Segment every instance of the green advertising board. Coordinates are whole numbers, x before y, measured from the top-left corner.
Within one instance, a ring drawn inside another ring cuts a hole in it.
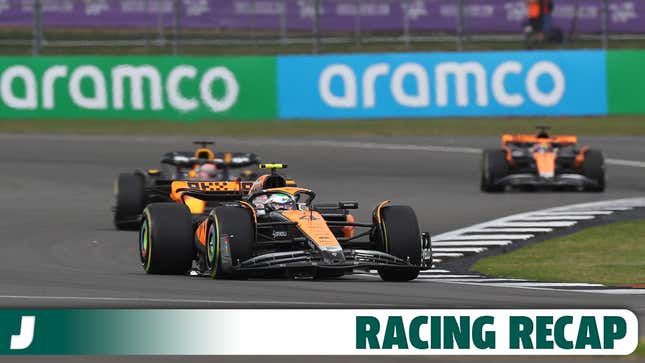
[[[645,114],[645,51],[639,50],[626,50],[624,51],[611,51],[607,52],[607,88],[609,111],[610,114]]]
[[[283,92],[283,86],[279,95],[278,79],[286,74],[278,72],[277,57],[184,57],[162,56],[75,56],[71,57],[0,57],[0,111],[4,120],[18,119],[100,119],[189,121],[212,120],[273,120],[281,118],[279,105],[291,105],[293,98]],[[605,51],[606,63],[607,96],[608,114],[645,114],[645,51],[637,50]],[[299,67],[295,77],[313,76]],[[564,81],[573,82],[565,88],[571,93],[576,85],[569,76]],[[317,83],[311,81],[309,89],[317,96]],[[575,109],[579,114],[598,114],[589,110]],[[605,94],[605,89],[597,89],[598,94]],[[593,83],[595,87],[605,88],[602,84]]]
[[[193,120],[223,119],[232,120],[275,119],[277,115],[275,57],[100,57],[83,56],[79,57],[0,57],[0,109],[3,119],[48,118],[63,119],[69,118],[86,119],[140,119]]]

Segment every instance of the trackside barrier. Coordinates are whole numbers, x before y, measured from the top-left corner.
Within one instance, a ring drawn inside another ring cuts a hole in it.
[[[538,115],[602,115],[607,113],[605,63],[604,51],[587,50],[582,51],[526,52],[423,53],[358,55],[306,56],[285,56],[278,59],[278,92],[280,96],[280,114],[282,118],[361,118],[471,116]]]
[[[246,57],[182,57],[160,56],[116,57],[85,56],[71,57],[0,57],[0,107],[3,119],[152,119],[182,121],[205,120],[237,120],[395,118],[574,115],[645,114],[645,50],[624,51],[578,50],[566,51],[440,53],[400,53],[310,56]]]
[[[607,52],[607,62],[608,96],[609,114],[645,114],[645,51],[639,50],[626,50],[624,51],[611,51]]]
[[[275,88],[275,57],[221,57],[215,58],[156,56],[136,57],[6,57],[0,58],[0,108],[4,119],[40,118],[123,119],[127,120],[144,119],[183,120],[210,119],[274,119],[278,117],[276,106]]]

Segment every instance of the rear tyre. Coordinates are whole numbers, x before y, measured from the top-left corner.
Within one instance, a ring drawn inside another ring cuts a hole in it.
[[[506,160],[506,152],[503,150],[494,149],[484,150],[482,159],[481,174],[481,182],[480,187],[482,192],[493,193],[503,192],[505,189],[505,185],[496,184],[500,179],[508,175],[509,171],[508,164]]]
[[[588,178],[595,181],[598,184],[595,186],[585,188],[585,190],[595,192],[603,192],[605,189],[605,170],[604,157],[601,151],[592,149],[591,149],[586,152],[584,160],[581,167],[583,175]]]
[[[255,233],[256,226],[252,213],[248,208],[235,206],[224,206],[215,208],[211,213],[209,227],[207,235],[206,256],[206,267],[211,277],[216,278],[227,278],[236,277],[232,267],[252,257],[256,242]]]
[[[196,254],[193,242],[194,236],[191,213],[186,206],[172,203],[152,203],[143,211],[143,220],[140,231],[139,246],[139,251],[142,264],[146,273],[176,275],[188,273],[192,266],[192,262]]]
[[[143,176],[132,173],[123,173],[117,178],[115,189],[116,202],[114,214],[114,223],[117,229],[122,230],[136,230],[140,227],[141,215],[145,206],[145,201],[144,180]]]
[[[407,206],[386,206],[381,209],[381,217],[379,243],[379,249],[384,252],[407,261],[414,265],[421,266],[422,255],[421,236],[416,215],[413,209]],[[419,273],[419,269],[379,268],[378,272],[381,278],[385,281],[409,281],[415,279]]]

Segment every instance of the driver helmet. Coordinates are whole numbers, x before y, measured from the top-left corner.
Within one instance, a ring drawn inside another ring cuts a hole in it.
[[[549,144],[540,142],[534,145],[533,150],[535,152],[546,152],[550,150],[551,148]]]
[[[265,210],[269,211],[282,210],[296,210],[297,208],[295,200],[291,196],[287,194],[281,193],[276,193],[269,196],[264,203]]]
[[[213,164],[209,163],[207,163],[200,166],[197,172],[197,178],[202,180],[209,179],[216,177],[217,171],[217,167]]]

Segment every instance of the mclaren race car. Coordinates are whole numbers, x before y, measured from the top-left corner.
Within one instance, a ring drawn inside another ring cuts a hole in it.
[[[513,135],[507,134],[502,136],[502,149],[486,149],[483,154],[481,173],[481,190],[485,192],[503,192],[508,187],[527,189],[543,188],[558,189],[568,189],[601,192],[605,190],[605,169],[603,153],[587,146],[578,147],[577,136],[549,135],[547,127],[538,127],[539,131],[537,135]]]
[[[212,182],[172,181],[172,203],[154,203],[146,206],[139,236],[139,254],[145,272],[151,274],[187,274],[226,278],[270,276],[276,277],[325,278],[339,277],[357,270],[375,269],[385,281],[408,281],[416,278],[420,271],[431,268],[430,238],[427,233],[420,233],[415,213],[410,207],[390,205],[387,201],[381,203],[373,210],[371,223],[357,223],[348,211],[359,207],[357,202],[340,202],[332,204],[314,204],[315,193],[311,190],[299,187],[276,172],[283,164],[264,165],[272,171],[251,183],[239,181]]]
[[[249,180],[254,180],[258,175],[251,167],[260,163],[256,154],[248,153],[214,152],[210,147],[214,142],[204,141],[193,142],[200,147],[194,151],[177,151],[164,154],[161,160],[161,169],[136,170],[131,173],[124,173],[120,174],[115,184],[114,224],[119,229],[139,229],[142,213],[147,204],[155,202],[170,202],[171,181],[179,179],[186,180],[207,180],[224,181],[236,179]]]

